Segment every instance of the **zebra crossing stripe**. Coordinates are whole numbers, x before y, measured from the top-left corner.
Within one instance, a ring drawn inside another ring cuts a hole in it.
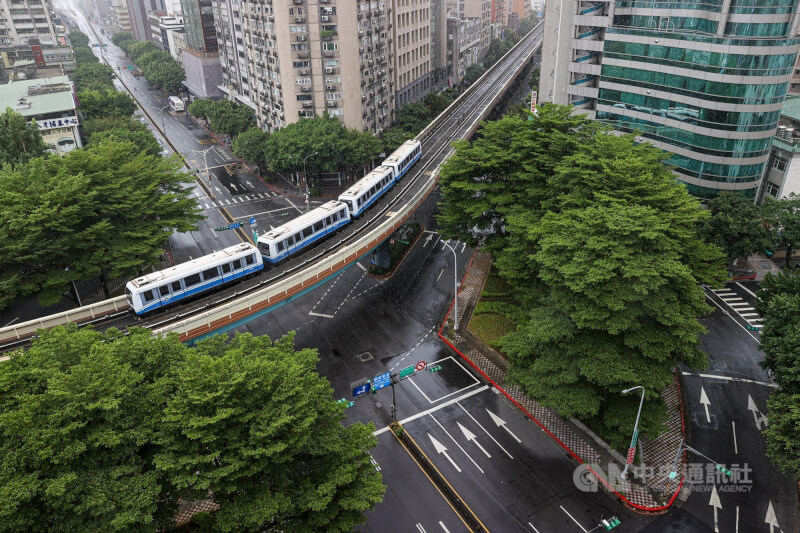
[[[759,316],[758,313],[740,313],[740,316],[745,317],[755,317]]]
[[[231,204],[230,200],[226,199],[225,200],[226,204],[229,205]]]
[[[206,209],[210,209],[209,208],[208,204],[203,204],[204,208],[204,209],[208,210]]]

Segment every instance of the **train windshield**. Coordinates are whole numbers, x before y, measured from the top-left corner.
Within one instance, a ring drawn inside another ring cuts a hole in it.
[[[126,293],[127,300],[130,307],[133,307],[132,294],[130,290],[126,287],[125,291]]]

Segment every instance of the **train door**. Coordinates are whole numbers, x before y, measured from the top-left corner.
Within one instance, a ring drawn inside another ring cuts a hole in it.
[[[170,284],[166,284],[161,286],[153,290],[158,292],[158,296],[160,300],[160,307],[168,305],[173,302],[173,297],[172,293],[170,289]]]
[[[221,267],[222,279],[223,283],[227,283],[225,282],[232,280],[233,278],[231,271],[231,267],[230,263],[223,263],[223,264],[219,266]]]

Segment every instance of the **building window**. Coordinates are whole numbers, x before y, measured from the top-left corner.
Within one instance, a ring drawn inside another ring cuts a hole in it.
[[[785,171],[787,164],[787,159],[780,157],[776,157],[773,163],[773,168],[782,172]]]
[[[780,190],[780,186],[771,181],[767,181],[766,194],[767,194],[773,197],[777,198]]]

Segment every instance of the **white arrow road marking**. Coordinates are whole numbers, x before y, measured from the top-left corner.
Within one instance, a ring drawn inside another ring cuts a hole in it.
[[[709,408],[710,401],[703,387],[701,385],[700,403],[704,405],[707,422],[710,423],[710,419]]]
[[[560,505],[560,507],[564,513],[566,513],[573,521],[584,533],[588,533],[588,531],[570,514],[564,507]]]
[[[222,192],[220,188],[215,186],[214,188],[218,194],[222,194],[220,193]]]
[[[447,448],[440,442],[436,439],[429,433],[427,433],[437,453],[445,456],[455,469],[459,472],[461,472],[460,468],[449,455],[447,452]]]
[[[249,180],[247,181],[246,182],[246,183],[249,187],[254,189],[255,188]]]
[[[466,428],[459,422],[457,422],[458,427],[460,428],[465,437],[467,441],[473,442],[484,454],[487,458],[491,458],[491,456],[482,446],[477,440],[477,436]]]
[[[763,421],[765,429],[768,424],[768,420],[766,415],[762,415],[760,411],[753,400],[751,395],[748,395],[748,409],[753,413],[755,424],[757,429],[761,430],[761,425]]]
[[[718,516],[718,510],[722,508],[721,502],[715,485],[713,485],[709,503],[709,505],[713,507],[714,513],[714,529],[715,533],[719,533]]]
[[[774,508],[771,500],[770,499],[765,519],[765,523],[767,523],[770,527],[769,532],[772,533],[774,527],[780,532],[780,528],[778,524],[777,518],[775,514]]]
[[[487,409],[485,409],[494,423],[499,427],[503,429],[510,435],[519,443],[521,443],[521,439],[520,439],[506,426],[507,422],[505,421],[497,415]]]
[[[439,524],[442,528],[445,533],[450,533],[446,526],[445,525],[442,521],[439,521]]]
[[[230,186],[230,187],[234,189],[235,192],[236,190],[238,194],[238,190],[235,184],[232,183],[228,185]]]
[[[464,252],[466,247],[466,243],[463,243],[462,245],[462,249],[460,253],[463,253]]]
[[[433,237],[433,233],[429,234],[425,241],[423,245],[423,248],[427,246]]]

